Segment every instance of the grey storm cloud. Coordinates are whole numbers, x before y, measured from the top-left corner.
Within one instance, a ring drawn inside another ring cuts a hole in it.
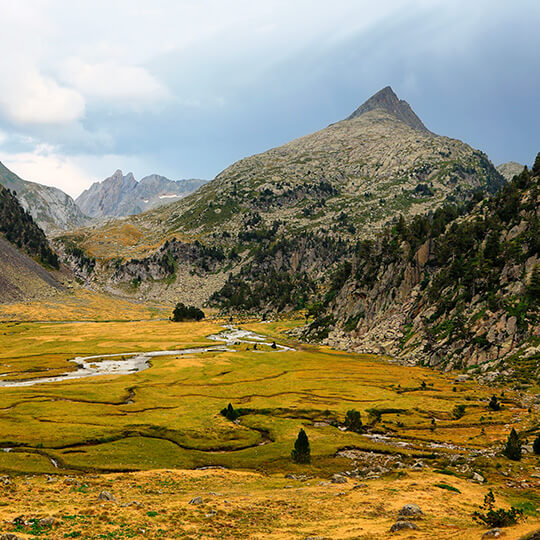
[[[92,2],[83,9],[63,0],[26,1],[23,6],[0,0],[0,9],[10,28],[0,39],[3,49],[14,51],[0,61],[0,160],[28,179],[57,185],[74,195],[119,167],[140,176],[156,171],[172,178],[191,177],[211,178],[235,160],[321,128],[344,117],[380,88],[390,84],[401,98],[406,99],[432,131],[461,139],[486,152],[495,163],[512,160],[530,163],[540,148],[536,128],[540,119],[540,66],[536,58],[540,47],[540,6],[535,1],[381,1],[336,0],[332,3],[315,0],[251,2],[240,0],[225,2],[214,0]]]

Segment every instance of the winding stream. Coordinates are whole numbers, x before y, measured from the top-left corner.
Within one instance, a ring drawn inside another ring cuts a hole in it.
[[[208,339],[215,341],[222,341],[224,345],[175,350],[138,352],[98,355],[83,357],[77,357],[69,360],[77,365],[77,369],[55,376],[21,380],[8,380],[0,381],[0,387],[24,387],[39,384],[63,381],[103,375],[124,375],[139,372],[149,368],[151,358],[165,356],[176,356],[212,352],[235,351],[231,346],[241,343],[257,345],[275,346],[276,351],[292,351],[292,348],[267,342],[266,338],[250,331],[238,329],[228,324],[223,332],[209,336]]]

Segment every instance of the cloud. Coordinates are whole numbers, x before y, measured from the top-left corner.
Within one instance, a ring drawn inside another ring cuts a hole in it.
[[[8,120],[17,125],[47,124],[54,125],[71,123],[77,121],[85,114],[85,101],[81,94],[71,88],[59,85],[56,81],[43,75],[35,68],[29,66],[21,71],[16,67],[7,71],[4,66],[4,74],[0,79],[0,111]]]
[[[118,62],[109,60],[98,63],[88,63],[79,58],[71,58],[66,61],[61,73],[63,80],[72,87],[88,98],[96,98],[108,102],[112,102],[116,104],[140,107],[161,102],[171,97],[168,89],[144,68],[139,66],[122,65]]]
[[[65,192],[75,197],[92,182],[92,176],[76,164],[72,158],[59,155],[51,148],[41,144],[32,152],[25,152],[3,155],[1,161],[12,171],[24,179],[59,188]]]
[[[38,181],[49,181],[56,174],[84,178],[102,179],[117,168],[132,169],[136,176],[158,171],[175,178],[194,176],[209,178],[238,158],[263,150],[322,127],[346,116],[371,94],[388,84],[414,107],[430,129],[466,140],[486,151],[495,161],[528,159],[538,138],[533,129],[540,122],[539,79],[535,55],[540,47],[540,4],[535,0],[508,3],[503,0],[387,0],[378,3],[365,0],[267,0],[261,3],[248,0],[158,0],[94,0],[82,10],[79,2],[64,0],[0,0],[3,26],[0,39],[0,129],[9,135],[2,145],[4,153],[26,155],[28,163],[43,163],[45,173],[33,176]],[[43,144],[53,149],[43,155]],[[79,176],[66,165],[80,169]]]

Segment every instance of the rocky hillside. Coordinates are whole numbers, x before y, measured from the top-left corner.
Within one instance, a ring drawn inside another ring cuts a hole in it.
[[[509,162],[503,163],[496,167],[498,172],[508,181],[512,180],[514,176],[519,174],[523,171],[524,165],[513,161]]]
[[[59,265],[57,256],[50,247],[44,233],[36,224],[30,214],[23,209],[12,192],[0,185],[0,302],[4,303],[35,298],[41,298],[64,288],[49,270],[58,269]]]
[[[174,181],[170,180],[163,176],[153,174],[136,181],[132,173],[125,175],[118,169],[112,176],[101,182],[96,182],[76,199],[76,202],[84,213],[92,217],[114,217],[132,215],[176,201],[195,191],[207,181],[194,179]]]
[[[20,203],[32,216],[38,225],[48,234],[54,234],[88,224],[89,220],[81,211],[70,196],[59,189],[23,180],[0,163],[0,184],[15,192]]]
[[[34,221],[30,213],[25,210],[17,199],[14,193],[0,185],[0,233],[17,248],[25,252],[30,256],[34,258],[44,265],[58,269],[59,265],[58,259],[56,255],[49,245],[48,241],[44,233],[41,229]]]
[[[355,257],[343,263],[331,279],[321,300],[310,308],[315,319],[305,333],[336,347],[366,352],[384,353],[403,361],[449,369],[457,367],[489,371],[491,377],[518,374],[524,384],[540,377],[540,153],[531,172],[526,169],[495,196],[486,198],[467,208],[446,207],[429,216],[418,216],[408,222],[402,218],[377,241],[361,241],[356,247]]]
[[[248,216],[255,216],[268,228],[277,220],[285,223],[289,232],[327,229],[350,240],[374,235],[401,214],[407,217],[432,211],[444,204],[466,200],[476,191],[494,192],[504,184],[504,180],[484,154],[460,141],[436,135],[428,131],[406,103],[398,99],[389,87],[374,96],[348,118],[324,129],[263,153],[243,159],[229,167],[195,193],[173,204],[122,221],[77,232],[76,239],[87,250],[98,257],[107,252],[111,257],[130,257],[133,252],[148,253],[167,238],[178,237],[230,243],[229,237],[236,238]],[[120,229],[129,230],[131,234],[119,234]],[[116,236],[114,243],[109,241],[112,234]]]

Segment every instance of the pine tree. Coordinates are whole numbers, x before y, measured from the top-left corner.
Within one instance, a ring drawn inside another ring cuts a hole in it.
[[[534,268],[527,288],[527,295],[534,305],[536,303],[540,304],[540,265],[536,264]]]
[[[532,168],[532,171],[533,175],[540,175],[540,153],[538,153],[536,157],[535,162]]]
[[[234,421],[240,416],[239,411],[235,410],[231,403],[229,403],[227,407],[221,410],[221,414],[226,418],[229,420]]]
[[[345,425],[347,430],[357,432],[362,432],[362,424],[360,412],[354,409],[352,409],[347,411],[345,419]]]
[[[517,433],[514,428],[510,432],[503,454],[509,459],[516,461],[520,461],[522,456],[522,450],[520,441]]]
[[[494,395],[493,395],[490,400],[489,404],[488,405],[489,408],[494,411],[498,411],[501,410],[501,406],[497,399],[498,398]]]
[[[294,448],[291,453],[291,457],[294,462],[303,464],[310,463],[311,458],[310,453],[310,446],[309,441],[304,429],[300,429],[297,439],[295,442]]]
[[[534,441],[533,444],[533,451],[536,455],[540,455],[540,435],[538,435]]]

